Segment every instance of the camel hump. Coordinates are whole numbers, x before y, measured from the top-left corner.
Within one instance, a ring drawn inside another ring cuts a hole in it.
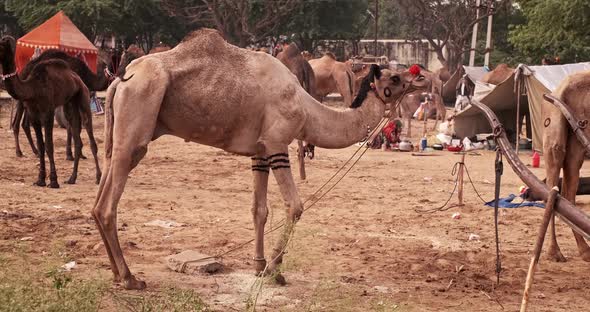
[[[216,37],[223,38],[222,34],[217,30],[216,29],[206,28],[201,28],[199,29],[191,32],[184,37],[181,42],[186,42],[191,41],[198,38],[209,37],[214,36],[212,37]]]
[[[48,73],[48,69],[51,68],[65,69],[69,69],[69,67],[67,63],[63,60],[59,59],[50,59],[38,63],[33,67],[32,71],[32,75],[39,77],[44,76]]]
[[[326,56],[334,60],[336,60],[336,58],[335,54],[329,51],[325,53],[324,56]]]
[[[286,56],[288,59],[293,58],[299,56],[301,52],[300,51],[296,43],[292,43],[287,46],[287,47],[283,52]]]

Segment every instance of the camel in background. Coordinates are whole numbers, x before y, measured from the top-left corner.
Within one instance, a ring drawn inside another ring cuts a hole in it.
[[[37,139],[39,158],[40,162],[38,179],[34,185],[41,186],[46,186],[45,151],[46,146],[50,165],[50,188],[59,188],[53,153],[53,133],[54,115],[56,107],[63,107],[75,144],[74,168],[67,184],[75,184],[77,177],[79,159],[81,154],[82,144],[80,136],[81,128],[84,124],[90,140],[91,148],[96,163],[96,180],[100,180],[101,174],[98,162],[97,147],[93,134],[92,119],[89,102],[89,91],[79,76],[69,68],[68,64],[62,60],[52,59],[35,64],[26,80],[22,80],[17,73],[14,58],[14,37],[4,37],[0,42],[0,60],[2,67],[2,78],[9,94],[23,103],[30,121],[34,128]],[[46,130],[44,143],[42,129]]]
[[[107,89],[111,78],[106,73],[107,63],[100,61],[97,70],[97,74],[94,74],[82,60],[72,56],[62,51],[52,49],[45,51],[38,57],[28,63],[19,75],[22,79],[26,79],[36,64],[53,59],[59,59],[65,61],[72,70],[79,76],[90,91],[102,91]],[[29,121],[23,105],[20,100],[18,101],[14,118],[11,125],[15,141],[16,157],[22,157],[23,155],[20,147],[19,138],[19,124],[22,120],[22,127],[28,140],[34,154],[37,155],[37,150],[32,140]],[[60,125],[66,127],[67,133],[66,160],[74,160],[71,147],[72,139],[72,135],[68,127],[64,123],[66,120],[62,106],[56,108],[55,115],[56,119]],[[82,155],[81,158],[86,158]]]
[[[280,264],[295,223],[301,216],[303,208],[290,168],[288,145],[295,139],[303,140],[324,148],[343,148],[356,143],[366,137],[368,128],[376,127],[381,120],[385,110],[384,99],[398,99],[405,91],[421,86],[410,72],[395,73],[375,67],[365,80],[357,97],[347,111],[335,110],[321,104],[304,90],[295,76],[278,60],[270,55],[241,49],[226,42],[218,31],[210,29],[201,29],[190,34],[177,46],[169,51],[141,57],[127,66],[125,78],[118,79],[108,88],[105,109],[105,173],[102,178],[92,213],[107,250],[115,280],[122,279],[125,289],[144,289],[145,282],[137,280],[131,273],[123,255],[117,233],[117,207],[130,172],[146,154],[150,142],[166,134],[180,137],[185,140],[216,147],[235,154],[252,157],[252,168],[254,183],[254,201],[252,209],[255,235],[255,261],[257,272],[275,273]],[[268,176],[272,170],[288,210],[284,231],[277,243],[268,266],[264,254],[264,229],[268,214],[267,201]],[[277,282],[284,282],[281,275],[276,274]]]
[[[482,78],[482,82],[489,83],[494,85],[498,85],[507,79],[513,74],[515,70],[514,68],[510,68],[507,64],[502,63],[502,64],[497,65],[495,69],[490,72],[489,72]]]
[[[281,52],[278,53],[276,57],[294,74],[305,91],[317,100],[320,100],[317,96],[315,88],[316,88],[314,72],[308,61],[304,59],[296,43],[292,43],[283,48]],[[305,157],[309,155],[309,159],[313,159],[315,149],[313,145],[297,139],[298,145],[298,156],[300,176],[302,180],[306,180],[305,165]]]
[[[408,120],[405,125],[406,129],[406,137],[410,139],[412,135],[411,130],[411,123],[415,113],[418,109],[422,102],[426,102],[427,114],[423,117],[427,119],[436,119],[432,130],[435,130],[439,120],[443,123],[446,117],[446,109],[441,96],[437,93],[426,92],[418,90],[407,94],[401,102],[399,108],[398,106],[397,114],[400,118]]]
[[[561,195],[574,205],[580,178],[580,170],[584,161],[586,150],[571,130],[568,122],[559,109],[548,102],[544,102],[543,107],[544,122],[545,128],[543,132],[543,144],[547,181],[549,187],[558,186],[560,173],[563,168],[563,177]],[[565,79],[553,94],[567,104],[580,119],[590,118],[588,111],[590,103],[590,70],[572,75]],[[550,224],[550,244],[548,252],[550,257],[554,260],[560,262],[566,261],[560,250],[556,239],[554,215]],[[580,255],[584,261],[590,261],[590,248],[582,236],[574,231],[574,235]],[[590,129],[584,128],[586,135],[590,135]]]
[[[354,74],[350,68],[344,63],[337,61],[335,55],[329,52],[319,59],[312,59],[308,61],[314,71],[316,83],[316,91],[319,97],[323,99],[326,96],[331,93],[337,92],[341,94],[344,103],[347,107],[351,105],[354,93]]]

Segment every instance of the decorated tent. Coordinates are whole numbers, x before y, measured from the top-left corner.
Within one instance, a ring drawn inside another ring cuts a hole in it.
[[[543,99],[543,94],[554,92],[562,81],[568,76],[577,72],[590,70],[590,63],[583,63],[545,66],[533,66],[519,65],[517,69],[508,79],[496,86],[477,81],[474,97],[492,109],[506,129],[508,134],[515,139],[516,131],[517,96],[515,90],[515,79],[523,79],[526,96],[521,97],[521,106],[519,110],[520,117],[527,114],[527,135],[532,141],[534,150],[542,150],[543,117],[542,113]],[[470,137],[480,133],[488,133],[492,131],[484,116],[477,108],[470,106],[457,115],[455,121],[455,132],[460,137]]]
[[[32,58],[36,51],[41,52],[50,49],[59,49],[73,56],[77,56],[81,54],[91,70],[96,73],[98,50],[61,10],[51,18],[22,37],[17,40],[16,55],[16,60],[17,70],[20,72]]]

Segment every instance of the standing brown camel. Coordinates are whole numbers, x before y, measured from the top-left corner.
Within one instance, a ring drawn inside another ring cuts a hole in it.
[[[407,121],[406,126],[406,137],[410,139],[412,135],[411,130],[411,122],[415,112],[420,106],[422,102],[426,101],[427,114],[426,114],[425,118],[430,119],[435,119],[435,123],[432,130],[435,130],[439,120],[443,123],[446,117],[446,109],[442,100],[442,97],[437,93],[424,92],[419,90],[408,93],[401,102],[398,111],[399,118],[406,118]]]
[[[305,91],[317,100],[319,100],[316,93],[315,76],[312,68],[307,60],[305,60],[301,54],[299,49],[295,43],[292,43],[285,47],[276,57],[296,76],[298,81]],[[314,156],[314,145],[298,140],[298,156],[300,176],[302,180],[306,180],[305,165],[305,157],[307,154],[311,160]]]
[[[543,108],[544,119],[543,144],[547,180],[547,184],[551,187],[558,185],[560,172],[563,167],[563,177],[561,193],[564,198],[574,204],[579,182],[581,169],[586,151],[575,135],[571,130],[567,121],[558,108],[545,101]],[[563,81],[555,92],[555,96],[559,98],[572,109],[574,113],[582,119],[590,118],[588,110],[590,103],[590,70],[572,75]],[[554,218],[552,218],[550,229],[551,236],[549,250],[549,256],[556,261],[561,262],[567,260],[562,254],[556,240]],[[574,232],[578,250],[583,260],[590,261],[590,248],[582,236]],[[586,135],[590,135],[590,129],[584,129]]]
[[[309,63],[314,71],[316,83],[316,91],[319,97],[323,98],[329,94],[335,92],[340,93],[346,106],[350,106],[351,105],[354,93],[354,74],[348,65],[344,63],[336,61],[336,57],[332,53],[328,52],[322,58],[309,60]]]
[[[131,273],[122,253],[117,233],[117,207],[130,172],[147,153],[149,143],[165,134],[177,136],[186,140],[219,148],[232,153],[252,157],[252,169],[254,177],[254,195],[253,212],[256,254],[254,259],[257,271],[275,272],[282,259],[293,226],[304,210],[289,165],[288,146],[295,138],[326,148],[342,148],[358,142],[366,136],[368,127],[375,127],[384,115],[385,105],[382,99],[397,98],[414,85],[410,72],[399,74],[377,68],[368,76],[351,108],[344,111],[337,111],[319,103],[301,87],[295,76],[278,60],[270,55],[246,50],[228,44],[216,30],[202,29],[192,33],[177,46],[169,51],[145,56],[132,62],[127,68],[125,77],[114,81],[107,91],[105,137],[105,169],[92,213],[107,250],[115,280],[122,279],[126,289],[143,289],[146,283],[136,279]],[[284,235],[278,240],[268,267],[264,255],[264,229],[267,217],[267,188],[269,173],[272,170],[288,209]]]
[[[106,90],[110,81],[109,77],[105,73],[105,69],[107,68],[107,64],[103,62],[99,62],[97,74],[94,74],[83,61],[78,58],[71,56],[64,52],[59,50],[47,50],[38,57],[27,64],[20,74],[21,79],[26,79],[36,64],[52,59],[60,59],[66,62],[70,68],[81,78],[90,91],[99,91]],[[19,142],[19,124],[22,119],[22,127],[25,133],[34,154],[38,154],[31,137],[30,127],[23,104],[19,101],[17,104],[15,116],[12,122],[12,127],[15,140],[16,156],[23,157]],[[74,160],[71,147],[72,137],[72,133],[68,130],[67,135],[66,160]],[[62,107],[58,107],[55,112],[58,122],[62,123],[65,117],[63,112]]]
[[[503,63],[498,65],[492,71],[487,73],[482,79],[482,82],[489,83],[494,85],[498,85],[507,79],[513,74],[515,69],[510,67],[506,64]]]
[[[64,107],[64,111],[72,132],[76,148],[73,171],[67,183],[74,184],[77,178],[78,165],[82,146],[80,135],[82,124],[86,127],[95,161],[97,183],[101,175],[97,155],[97,146],[93,135],[91,114],[89,104],[89,91],[78,75],[69,68],[68,64],[61,60],[49,60],[37,63],[30,72],[28,78],[23,81],[16,72],[13,49],[14,37],[5,37],[0,40],[0,62],[2,66],[2,76],[8,92],[15,98],[23,102],[28,117],[34,128],[37,140],[40,164],[38,181],[34,185],[45,186],[46,173],[45,164],[45,145],[50,165],[50,188],[59,188],[53,153],[53,139],[52,135],[55,109],[59,107]],[[45,131],[45,143],[43,139],[42,127]]]

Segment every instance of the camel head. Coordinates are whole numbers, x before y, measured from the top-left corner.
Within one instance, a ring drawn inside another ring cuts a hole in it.
[[[396,101],[404,94],[416,90],[425,89],[430,84],[421,74],[409,71],[399,72],[395,72],[388,69],[381,69],[378,65],[372,64],[367,75],[365,77],[361,83],[357,96],[350,107],[353,108],[360,107],[366,96],[369,91],[373,91],[386,103],[391,103]]]
[[[5,66],[5,63],[11,61],[9,62],[14,62],[15,49],[16,45],[16,41],[13,37],[9,36],[4,36],[0,41],[0,62],[2,62],[2,65]]]
[[[116,74],[117,76],[122,78],[125,74],[125,70],[126,66],[130,64],[132,61],[145,55],[144,51],[138,46],[133,44],[132,44],[123,52],[121,56],[121,60]]]

